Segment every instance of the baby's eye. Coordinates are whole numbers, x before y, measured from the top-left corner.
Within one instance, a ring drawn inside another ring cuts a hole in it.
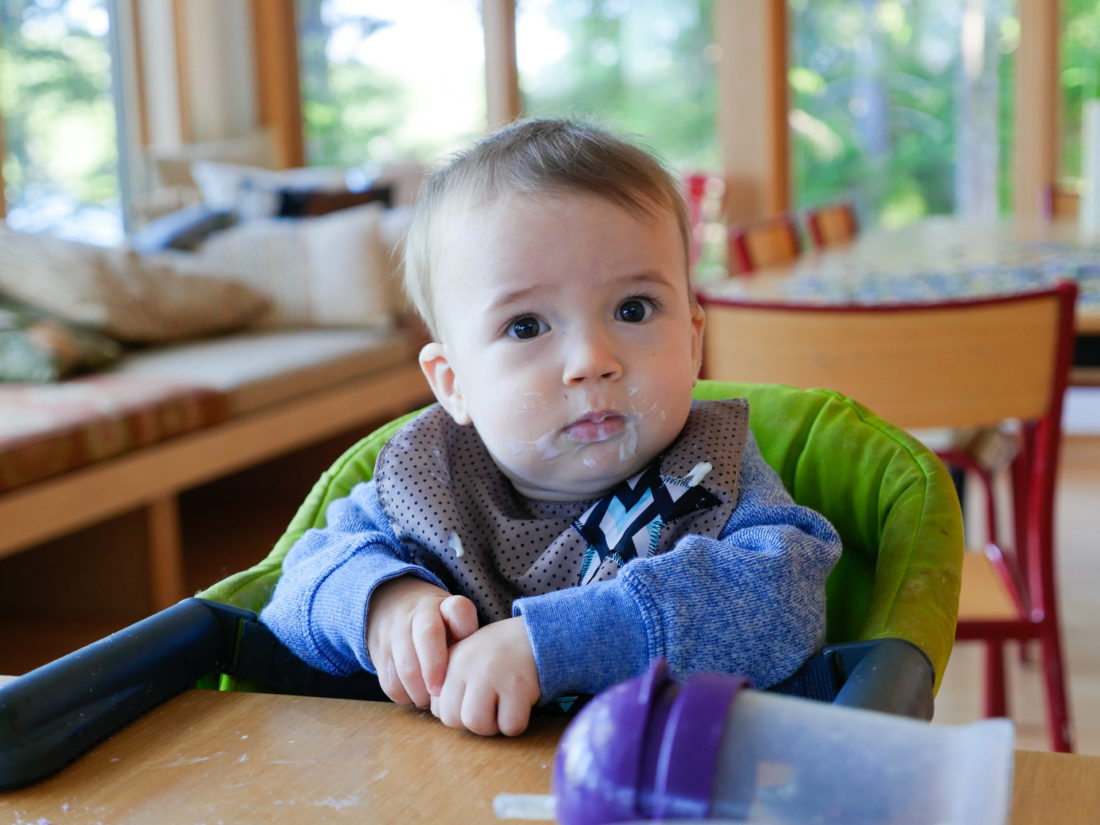
[[[655,310],[654,303],[646,299],[638,298],[633,298],[625,301],[620,305],[615,314],[616,320],[628,323],[640,323],[650,318]]]
[[[525,316],[517,319],[510,322],[507,329],[507,334],[511,337],[522,340],[532,339],[549,330],[548,326],[538,318],[531,316]]]

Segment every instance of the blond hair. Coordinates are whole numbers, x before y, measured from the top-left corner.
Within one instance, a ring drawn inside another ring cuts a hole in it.
[[[451,157],[447,163],[429,175],[421,189],[405,245],[405,291],[434,338],[438,336],[431,283],[433,258],[440,236],[440,227],[460,209],[486,205],[505,195],[573,192],[592,193],[637,214],[651,216],[666,210],[676,217],[683,243],[685,274],[688,267],[689,226],[686,208],[676,182],[657,159],[640,148],[596,126],[565,120],[540,119],[515,122]]]

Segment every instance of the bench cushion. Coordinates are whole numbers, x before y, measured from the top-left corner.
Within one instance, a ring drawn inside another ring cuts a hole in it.
[[[232,415],[243,414],[319,390],[415,358],[414,348],[408,335],[400,332],[361,328],[347,329],[312,328],[275,331],[251,332],[184,343],[169,348],[133,353],[113,369],[117,374],[180,381],[214,390],[223,395],[227,411]]]
[[[220,393],[173,380],[137,378],[111,374],[97,374],[48,385],[0,385],[0,492],[62,474],[214,423],[227,417]]]
[[[127,452],[349,381],[414,358],[414,347],[406,333],[364,329],[303,329],[243,333],[130,353],[110,371],[47,385],[0,385],[0,492],[47,479]]]

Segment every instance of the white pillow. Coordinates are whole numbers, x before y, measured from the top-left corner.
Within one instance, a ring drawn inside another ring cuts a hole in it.
[[[381,234],[384,209],[380,204],[369,204],[308,219],[270,218],[247,222],[211,235],[197,253],[208,264],[236,274],[231,276],[268,295],[272,309],[258,322],[264,326],[393,326],[395,309],[390,244]]]

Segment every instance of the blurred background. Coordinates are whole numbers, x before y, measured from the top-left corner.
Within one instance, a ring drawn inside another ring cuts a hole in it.
[[[353,165],[409,157],[428,162],[487,129],[487,88],[503,81],[488,72],[515,72],[519,95],[514,115],[588,115],[638,136],[680,171],[719,171],[727,162],[720,128],[748,131],[765,126],[723,91],[722,71],[747,72],[763,89],[776,80],[759,74],[760,60],[738,54],[739,39],[759,39],[759,5],[783,25],[787,65],[779,79],[784,83],[788,207],[806,207],[844,197],[855,200],[864,221],[894,227],[931,214],[958,213],[986,216],[1011,213],[1014,205],[1013,155],[1020,102],[1017,77],[1022,28],[1033,5],[1057,27],[1057,66],[1048,95],[1057,121],[1056,177],[1071,180],[1080,174],[1081,101],[1096,95],[1100,81],[1100,7],[1092,0],[1030,3],[1014,0],[792,0],[784,4],[687,0],[524,0],[501,4],[514,19],[514,45],[488,42],[505,36],[485,27],[493,11],[476,0],[231,0],[227,3],[113,0],[1,0],[0,5],[0,113],[3,125],[3,192],[9,224],[24,230],[51,229],[71,237],[112,244],[135,222],[131,206],[153,187],[146,149],[239,135],[263,121],[256,89],[277,79],[256,76],[256,17],[293,15],[295,53],[286,54],[300,98],[301,150],[294,164]],[[515,49],[513,66],[488,65],[485,49]],[[724,13],[732,30],[715,33]]]

